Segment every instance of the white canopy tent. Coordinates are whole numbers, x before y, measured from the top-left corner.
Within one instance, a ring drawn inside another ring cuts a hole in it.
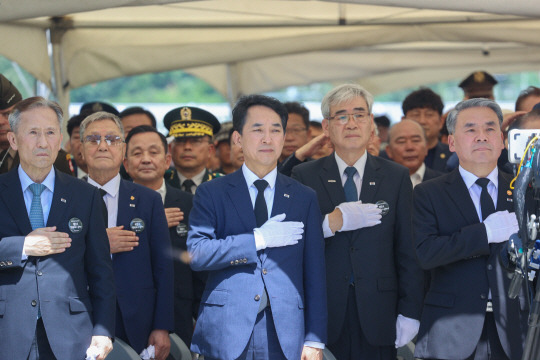
[[[70,89],[116,77],[145,73],[182,69],[204,79],[232,102],[239,94],[268,91],[291,85],[300,85],[324,81],[357,81],[376,94],[418,85],[462,77],[475,70],[482,69],[497,73],[540,70],[540,2],[531,0],[477,0],[473,1],[409,0],[292,1],[282,0],[216,0],[212,1],[122,0],[20,0],[0,3],[0,54],[15,61],[41,81],[51,86],[63,106],[68,107]]]

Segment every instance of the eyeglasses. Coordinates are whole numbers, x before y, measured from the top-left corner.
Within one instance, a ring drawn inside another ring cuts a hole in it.
[[[305,128],[296,127],[292,127],[290,128],[286,128],[285,134],[286,133],[292,134],[296,135],[308,130]]]
[[[110,146],[117,146],[123,143],[124,143],[124,141],[120,136],[116,135],[106,135],[102,137],[101,135],[95,134],[93,135],[88,135],[84,137],[84,142],[89,144],[93,146],[98,146],[101,144],[101,140],[104,139],[107,145]]]
[[[199,145],[201,145],[205,143],[209,143],[208,139],[204,137],[195,137],[191,138],[175,138],[174,142],[181,145],[184,145],[189,142],[190,143],[196,146]]]
[[[355,122],[358,123],[365,123],[369,120],[369,116],[368,112],[358,112],[360,113],[346,114],[340,114],[327,118],[330,120],[337,120],[340,124],[344,125],[348,122],[350,117],[352,117]]]

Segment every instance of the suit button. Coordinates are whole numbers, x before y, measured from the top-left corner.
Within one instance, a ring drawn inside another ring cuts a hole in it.
[[[267,269],[263,269],[262,272],[265,276],[267,273]]]
[[[36,300],[32,300],[31,303],[32,307],[38,306],[37,305],[37,301]]]
[[[259,301],[260,299],[260,295],[256,295],[254,298],[255,301]]]
[[[486,299],[486,295],[485,294],[481,294],[480,297],[482,299]]]
[[[487,269],[488,270],[492,270],[493,268],[494,267],[490,264],[488,264]]]
[[[351,247],[350,250],[351,253],[355,251],[355,248],[353,247]]]
[[[39,271],[39,270],[35,273],[39,276],[42,276],[43,275],[42,271]]]

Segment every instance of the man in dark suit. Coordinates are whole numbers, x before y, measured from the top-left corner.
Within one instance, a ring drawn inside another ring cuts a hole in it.
[[[206,168],[207,163],[210,157],[214,155],[215,149],[212,139],[214,134],[220,131],[221,126],[217,118],[208,111],[195,107],[184,106],[172,110],[165,115],[164,120],[164,125],[169,131],[169,136],[175,138],[170,145],[170,151],[174,165],[174,169],[168,170],[165,176],[166,181],[173,186],[194,194],[198,186],[202,183],[224,175],[213,172]]]
[[[452,172],[417,186],[414,195],[414,238],[418,260],[423,268],[431,271],[431,284],[425,299],[415,353],[416,357],[434,359],[521,359],[527,326],[527,301],[523,293],[515,299],[508,299],[509,278],[497,259],[503,245],[518,228],[509,187],[511,177],[498,170],[497,160],[503,147],[503,137],[500,126],[503,120],[502,112],[494,101],[485,99],[471,99],[459,103],[447,118],[450,149],[458,154],[460,166]]]
[[[203,184],[198,188],[190,217],[190,231],[188,237],[188,249],[192,257],[191,267],[196,270],[208,270],[209,274],[191,347],[193,351],[203,354],[206,359],[322,359],[322,349],[326,340],[326,305],[323,243],[320,214],[313,191],[277,172],[277,162],[282,150],[287,119],[287,110],[278,100],[261,95],[253,95],[240,98],[233,111],[233,141],[242,145],[245,161],[241,169],[229,175]]]
[[[126,138],[126,157],[124,161],[125,168],[135,183],[145,186],[158,192],[164,202],[165,210],[174,257],[174,300],[175,322],[174,330],[189,347],[193,331],[193,318],[196,318],[201,296],[204,289],[204,274],[192,271],[189,265],[190,258],[187,252],[186,242],[187,238],[189,214],[191,210],[193,195],[166,184],[163,175],[170,165],[172,156],[167,152],[167,139],[153,127],[144,125],[133,128]]]
[[[386,152],[389,158],[397,163],[402,165],[408,168],[413,188],[421,182],[434,178],[444,173],[425,167],[424,160],[427,154],[427,140],[423,128],[416,122],[412,120],[404,119],[402,121],[393,125],[390,129]]]
[[[418,329],[423,291],[423,274],[416,262],[412,245],[411,213],[412,207],[412,188],[407,169],[392,162],[368,154],[366,148],[374,127],[372,110],[373,96],[359,85],[345,84],[330,91],[322,100],[323,128],[335,148],[335,154],[295,167],[291,176],[317,192],[320,209],[324,217],[323,228],[325,239],[326,271],[329,319],[328,326],[329,339],[328,346],[338,359],[395,359],[396,348],[405,345],[415,336]]]
[[[0,296],[0,359],[83,359],[87,350],[103,360],[112,348],[111,338],[114,332],[115,296],[112,268],[99,195],[96,189],[56,170],[53,165],[61,144],[62,109],[57,104],[39,97],[33,97],[20,102],[14,109],[9,118],[13,132],[7,133],[10,144],[20,155],[20,165],[0,178]]]
[[[440,96],[428,88],[420,88],[407,96],[402,103],[403,119],[408,119],[416,121],[423,127],[426,135],[428,152],[424,161],[427,167],[442,172],[446,171],[446,163],[451,154],[446,144],[440,142],[439,137],[440,131],[444,124],[444,120],[442,116],[444,105]]]
[[[83,155],[88,165],[89,183],[99,188],[106,206],[108,225],[107,232],[110,244],[117,290],[117,309],[116,336],[127,342],[138,354],[149,345],[154,345],[157,359],[163,360],[168,356],[170,345],[168,332],[173,330],[173,269],[167,223],[162,201],[158,193],[145,187],[120,178],[119,171],[125,152],[124,136],[121,122],[114,114],[103,112],[98,112],[88,116],[81,124],[80,130],[83,146]]]

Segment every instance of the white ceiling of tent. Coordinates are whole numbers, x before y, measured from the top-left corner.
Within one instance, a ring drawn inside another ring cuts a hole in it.
[[[202,78],[232,100],[239,94],[266,91],[290,85],[299,85],[322,81],[358,81],[376,94],[416,85],[462,77],[479,68],[498,73],[540,69],[540,2],[529,0],[509,1],[503,0],[455,0],[451,2],[438,0],[304,1],[269,0],[162,1],[148,0],[102,0],[86,1],[64,0],[19,0],[0,3],[0,54],[14,60],[43,82],[51,84],[51,64],[48,53],[46,29],[51,29],[57,80],[67,89],[121,76],[178,69],[183,69]]]

